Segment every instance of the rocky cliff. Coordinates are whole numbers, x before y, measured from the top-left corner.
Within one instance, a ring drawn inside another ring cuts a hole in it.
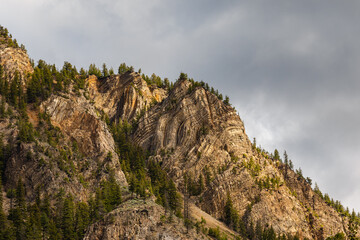
[[[353,237],[358,219],[325,197],[298,172],[271,154],[251,143],[245,131],[244,125],[234,108],[220,97],[206,85],[181,76],[173,86],[150,84],[141,74],[128,70],[118,75],[100,76],[80,74],[70,65],[65,65],[60,71],[42,64],[36,67],[37,76],[31,75],[34,71],[25,50],[2,44],[0,48],[0,62],[5,71],[0,77],[11,85],[15,72],[19,72],[25,91],[16,92],[17,98],[10,98],[7,90],[1,92],[0,127],[2,137],[0,147],[2,179],[5,212],[9,214],[10,224],[14,221],[13,208],[21,210],[21,181],[25,187],[24,194],[30,210],[35,206],[43,209],[41,202],[50,199],[49,205],[56,216],[52,221],[56,222],[65,236],[65,222],[67,206],[76,205],[72,218],[79,219],[79,213],[90,218],[80,232],[79,239],[191,239],[221,238],[219,231],[226,233],[229,238],[258,238],[255,229],[269,229],[278,235],[282,234],[310,239],[323,239],[341,232],[349,238]],[[30,98],[26,90],[28,82],[43,89],[39,98]],[[159,181],[174,182],[178,193],[156,188]],[[117,123],[129,123],[129,129],[118,139],[114,139]],[[138,166],[131,159],[131,153],[139,159],[146,155],[146,160]],[[170,196],[183,195],[183,201],[174,205]],[[42,238],[49,238],[55,234],[42,228]],[[133,146],[140,146],[145,155],[134,153]],[[180,210],[175,217],[169,208],[172,204]],[[160,166],[166,177],[158,176],[160,170],[153,170]],[[39,85],[33,84],[39,78],[45,80]],[[137,192],[133,189],[142,187],[147,189]],[[81,206],[88,211],[88,216],[81,211]],[[33,213],[29,213],[28,219],[22,222],[29,222]],[[178,216],[184,218],[187,228]]]
[[[165,100],[148,111],[140,121],[139,126],[134,135],[134,141],[153,152],[153,158],[161,162],[163,166],[177,183],[179,188],[183,189],[183,178],[185,171],[198,181],[201,175],[208,176],[208,181],[203,192],[193,198],[197,205],[216,218],[224,219],[224,208],[229,194],[237,210],[245,221],[255,223],[259,222],[264,226],[272,226],[276,232],[284,232],[309,238],[321,238],[340,232],[346,232],[347,222],[334,209],[326,204],[311,188],[304,178],[289,169],[287,178],[284,179],[284,165],[277,160],[271,159],[268,153],[258,151],[251,143],[245,132],[243,123],[232,107],[225,104],[213,94],[201,87],[188,91],[192,83],[186,80],[178,82]],[[271,181],[271,186],[262,187],[262,182]]]
[[[84,239],[87,240],[95,240],[102,239],[106,240],[115,239],[144,239],[148,240],[185,239],[208,239],[208,237],[200,232],[192,231],[188,231],[185,227],[182,220],[174,216],[170,217],[171,221],[166,215],[164,209],[150,200],[130,200],[120,205],[116,210],[115,210],[105,216],[104,220],[91,225]]]
[[[25,49],[22,49],[18,47],[15,47],[9,46],[8,42],[8,38],[4,38],[0,36],[0,64],[4,67],[5,73],[8,77],[12,79],[17,71],[23,79],[29,74],[33,73],[33,69],[31,65],[30,60]]]
[[[167,95],[166,90],[159,88],[150,88],[145,81],[141,78],[140,74],[133,72],[128,72],[120,76],[116,75],[99,79],[95,76],[90,76],[88,79],[90,98],[96,108],[102,110],[109,118],[113,120],[121,118],[121,119],[130,121],[148,109],[157,102],[161,102]]]

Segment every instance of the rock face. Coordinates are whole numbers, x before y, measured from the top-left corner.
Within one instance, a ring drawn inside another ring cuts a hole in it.
[[[233,108],[224,104],[214,95],[201,88],[197,88],[192,92],[188,94],[188,89],[190,85],[190,81],[182,81],[177,83],[168,98],[148,111],[140,121],[138,128],[134,135],[134,141],[144,148],[149,150],[155,153],[155,158],[162,158],[164,168],[169,168],[171,176],[178,181],[182,181],[182,174],[184,169],[197,176],[207,167],[211,169],[217,169],[217,167],[226,163],[230,158],[230,153],[234,155],[240,156],[244,153],[252,155],[251,144],[246,135],[243,124]]]
[[[276,232],[286,232],[292,234],[299,234],[304,237],[311,238],[321,238],[339,232],[345,232],[347,224],[333,208],[324,203],[305,180],[290,170],[286,179],[284,179],[284,170],[280,162],[269,159],[268,155],[254,149],[245,132],[243,123],[232,107],[226,105],[215,96],[200,86],[189,92],[190,82],[185,80],[178,82],[168,97],[148,111],[140,120],[137,130],[134,135],[134,141],[144,148],[153,152],[153,158],[159,161],[177,183],[179,188],[183,190],[183,178],[185,171],[198,180],[200,175],[210,175],[211,179],[203,193],[193,199],[197,205],[216,218],[224,218],[224,207],[228,193],[243,220],[254,223],[260,222],[264,226],[272,226]],[[258,182],[264,182],[266,178],[277,179],[278,185],[266,190],[259,186]]]
[[[111,169],[116,169],[115,176],[121,185],[126,186],[127,184],[124,174],[121,169],[118,157],[115,151],[115,143],[109,130],[105,122],[101,120],[95,108],[82,96],[76,96],[75,94],[71,94],[67,97],[57,96],[54,95],[41,105],[41,110],[49,114],[52,124],[60,129],[62,133],[64,133],[69,142],[75,141],[79,148],[80,152],[84,155],[86,159],[91,159],[99,164],[102,164],[104,169],[108,164]],[[110,152],[112,156],[111,160],[105,159]],[[88,172],[89,181],[91,176]]]
[[[39,117],[31,109],[27,112],[32,123],[37,126],[39,138],[36,142],[18,142],[20,127],[16,120],[11,118],[0,121],[0,130],[2,128],[3,138],[8,141],[4,144],[12,145],[11,157],[7,164],[5,171],[6,187],[13,189],[20,177],[24,182],[27,190],[26,192],[29,199],[35,199],[36,189],[40,187],[47,192],[56,193],[62,189],[67,193],[72,194],[77,200],[86,201],[102,180],[107,178],[109,169],[114,169],[115,178],[120,185],[126,188],[127,182],[124,174],[121,169],[113,138],[105,122],[101,120],[96,109],[84,97],[70,93],[64,96],[54,95],[40,105],[40,113],[48,117],[48,121]],[[14,116],[18,115],[14,109]]]
[[[216,222],[225,218],[225,204],[229,196],[241,219],[248,228],[257,223],[267,227],[272,226],[276,233],[297,234],[301,237],[312,239],[322,239],[340,232],[348,233],[348,217],[340,214],[315,193],[307,181],[300,175],[252,144],[245,132],[244,125],[234,108],[220,100],[217,96],[204,88],[184,79],[177,81],[171,90],[148,85],[138,73],[128,71],[123,74],[100,78],[88,76],[85,89],[75,90],[71,83],[67,91],[51,95],[38,106],[29,105],[25,110],[32,126],[19,121],[21,113],[14,107],[5,104],[5,108],[11,115],[0,119],[0,128],[3,144],[10,146],[8,153],[10,157],[6,164],[4,174],[5,190],[14,188],[20,176],[25,184],[27,198],[30,202],[36,199],[36,189],[40,188],[54,195],[59,192],[71,193],[76,201],[87,201],[94,193],[94,189],[100,186],[101,181],[109,177],[109,169],[114,170],[114,177],[124,193],[128,193],[128,184],[121,166],[115,143],[107,123],[121,119],[132,123],[133,128],[130,138],[137,144],[150,153],[150,159],[156,160],[174,181],[179,191],[184,193],[184,178],[185,174],[198,186],[203,185],[190,199],[193,211],[207,217],[212,223],[211,227],[220,226]],[[85,239],[205,239],[207,237],[194,231],[187,232],[181,220],[174,217],[170,223],[164,209],[152,200],[141,200],[131,199],[124,202],[117,208],[106,215],[104,219],[89,226]],[[4,68],[10,81],[17,70],[24,79],[27,74],[33,72],[28,56],[24,50],[0,45],[0,63]],[[31,126],[36,128],[36,141],[19,141],[25,129],[33,131]],[[220,228],[235,235],[225,225]],[[5,206],[11,200],[5,197]],[[200,220],[193,212],[193,219]]]
[[[18,71],[21,77],[24,79],[27,75],[29,73],[31,74],[33,71],[29,58],[25,50],[23,50],[19,48],[8,47],[4,44],[0,44],[0,63],[4,68],[6,75],[12,79],[14,76],[16,71]]]
[[[171,217],[165,213],[164,209],[151,200],[129,200],[103,218],[105,219],[90,226],[84,240],[97,240],[101,239],[105,240],[118,239],[135,239],[158,240],[169,240],[192,239],[209,239],[205,235],[191,231],[188,232],[184,226],[183,221],[174,216]]]
[[[118,75],[100,79],[94,76],[90,76],[88,79],[90,97],[97,109],[101,109],[111,119],[122,119],[131,120],[141,113],[141,111],[145,112],[149,107],[157,102],[161,102],[166,97],[167,93],[164,89],[156,88],[151,89],[141,77],[140,75],[134,72],[128,72],[120,76]]]

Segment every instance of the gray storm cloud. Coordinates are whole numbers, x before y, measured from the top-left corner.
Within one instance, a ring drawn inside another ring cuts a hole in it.
[[[271,152],[276,148],[282,151],[286,149],[297,168],[301,167],[305,175],[319,183],[321,189],[351,208],[360,211],[360,192],[358,187],[360,163],[357,158],[360,154],[360,97],[359,93],[360,33],[358,26],[360,5],[359,1],[275,1],[221,1],[117,1],[113,0],[101,1],[92,0],[62,1],[29,0],[9,1],[1,0],[0,16],[1,24],[7,27],[20,42],[25,44],[32,59],[43,59],[60,67],[66,60],[80,68],[95,63],[99,66],[104,62],[116,69],[120,63],[124,61],[148,74],[154,73],[174,81],[182,70],[198,81],[203,80],[228,95],[244,121],[249,138],[256,137],[258,143]]]

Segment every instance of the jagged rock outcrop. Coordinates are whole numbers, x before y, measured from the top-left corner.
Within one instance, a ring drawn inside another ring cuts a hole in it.
[[[8,156],[3,174],[5,190],[14,189],[20,177],[24,181],[28,201],[33,202],[39,189],[54,196],[58,193],[70,193],[76,201],[86,201],[93,196],[96,189],[112,172],[123,193],[129,195],[128,184],[121,166],[116,145],[107,123],[125,120],[132,123],[132,132],[127,133],[133,142],[149,152],[151,159],[157,161],[174,181],[179,191],[185,193],[184,180],[185,173],[198,189],[190,198],[193,220],[202,221],[194,213],[206,217],[212,223],[211,227],[220,226],[217,220],[225,220],[224,208],[229,196],[234,208],[247,228],[258,223],[266,227],[273,227],[276,233],[285,233],[311,239],[322,239],[340,232],[348,233],[349,218],[340,214],[317,194],[303,177],[252,144],[245,132],[244,124],[234,109],[205,88],[185,79],[178,80],[174,86],[161,88],[151,86],[137,73],[129,71],[123,74],[99,78],[93,75],[87,77],[84,89],[65,77],[66,89],[53,92],[37,106],[33,102],[20,111],[20,102],[4,103],[4,117],[0,117],[0,131]],[[127,200],[88,228],[85,239],[207,239],[203,234],[192,231],[187,233],[182,221],[175,217],[169,223],[164,209],[152,200],[141,200],[131,199]],[[23,49],[9,47],[4,44],[0,46],[0,63],[4,68],[7,75],[7,81],[11,81],[16,71],[20,73],[24,86],[27,73],[33,72],[28,56]],[[56,87],[55,74],[47,84]],[[234,232],[222,225],[221,229],[234,236]],[[9,198],[5,197],[5,205],[9,206]]]
[[[95,107],[102,110],[111,119],[120,119],[132,120],[143,111],[144,112],[157,102],[161,102],[167,95],[166,90],[154,87],[150,88],[137,72],[130,72],[130,71],[122,75],[117,75],[99,79],[95,76],[90,76],[88,79],[90,98],[93,102]]]
[[[100,115],[84,96],[78,96],[74,94],[68,94],[70,95],[65,97],[54,95],[51,97],[41,105],[41,110],[49,114],[52,124],[60,129],[62,133],[64,133],[69,142],[76,141],[80,151],[87,159],[90,159],[98,164],[101,164],[103,169],[109,168],[111,169],[115,169],[115,176],[121,185],[126,186],[127,184],[125,176],[121,169],[118,157],[115,151],[115,143],[106,123],[100,119]],[[85,178],[91,181],[91,172],[87,171]],[[107,159],[108,153],[111,153],[112,159]]]
[[[96,223],[90,226],[84,240],[92,240],[131,239],[162,240],[198,239],[210,239],[201,233],[196,233],[196,231],[187,231],[182,220],[174,216],[170,217],[169,213],[166,214],[163,208],[151,200],[145,200],[147,201],[133,199],[122,204],[115,210],[106,215],[103,220]]]
[[[275,231],[281,233],[299,234],[304,237],[317,239],[340,232],[345,232],[347,224],[333,208],[329,206],[313,192],[309,184],[292,171],[288,178],[284,180],[283,173],[279,168],[279,162],[269,159],[266,155],[256,152],[246,134],[243,123],[232,107],[225,104],[212,94],[200,86],[189,92],[191,83],[185,80],[178,82],[168,97],[145,113],[144,117],[140,119],[137,130],[134,135],[134,141],[154,153],[153,158],[159,161],[177,183],[179,188],[183,188],[183,176],[186,171],[198,181],[200,173],[204,176],[210,175],[212,179],[203,193],[199,196],[193,198],[197,205],[210,214],[217,218],[224,218],[224,206],[229,192],[235,207],[244,221],[255,224],[259,222],[264,226],[273,226]],[[262,189],[257,182],[264,181],[266,178],[278,180],[278,186],[272,189]]]
[[[134,141],[146,149],[153,151],[157,157],[164,158],[163,167],[169,169],[171,175],[177,180],[182,181],[182,174],[184,169],[198,176],[201,171],[207,166],[212,169],[224,164],[230,159],[230,153],[240,156],[244,153],[252,155],[251,144],[246,135],[243,124],[238,116],[232,107],[225,105],[214,95],[201,88],[197,88],[192,92],[188,94],[188,89],[191,83],[188,81],[182,81],[177,83],[168,98],[148,111],[140,121],[137,130],[134,135]]]
[[[4,171],[5,185],[6,190],[15,188],[19,180],[23,182],[25,186],[27,198],[31,201],[35,199],[39,189],[44,190],[41,194],[48,193],[57,194],[62,189],[66,192],[76,195],[77,198],[83,200],[87,199],[87,191],[77,178],[70,171],[65,171],[59,167],[60,164],[67,165],[63,158],[66,157],[68,161],[72,161],[76,159],[76,155],[71,153],[68,143],[64,142],[56,142],[55,138],[63,140],[60,131],[48,128],[41,119],[39,124],[43,126],[43,131],[37,133],[44,136],[46,131],[49,138],[53,139],[51,143],[42,140],[42,138],[35,142],[19,141],[23,134],[24,128],[29,126],[24,125],[13,118],[0,120],[0,128],[3,135],[1,139],[5,140],[3,144],[7,146],[7,153],[10,157],[7,161]],[[13,117],[20,115],[13,109]],[[12,108],[10,105],[6,107]],[[75,165],[78,165],[75,160]]]
[[[18,72],[23,80],[23,86],[25,83],[24,84],[25,78],[30,72],[30,75],[33,71],[28,55],[25,50],[18,48],[9,47],[5,44],[0,44],[0,63],[4,68],[4,70],[7,76],[12,79],[15,75],[15,72]]]
[[[19,115],[15,109],[7,105],[6,108],[12,108],[13,117],[2,119],[0,123],[0,127],[4,144],[10,147],[9,153],[12,157],[7,161],[4,173],[7,189],[15,187],[20,178],[25,184],[27,196],[30,200],[36,198],[36,190],[40,188],[45,193],[57,193],[61,190],[71,194],[77,199],[85,201],[89,198],[102,179],[106,179],[109,173],[109,169],[114,169],[115,178],[120,185],[126,188],[127,182],[124,174],[121,169],[118,157],[115,151],[115,144],[111,134],[105,122],[101,120],[93,106],[83,97],[76,97],[74,93],[62,96],[54,95],[40,105],[40,112],[45,113],[49,116],[49,123],[31,110],[27,111],[30,121],[37,130],[38,140],[29,142],[25,141],[19,141],[19,133],[26,125],[19,124],[14,117]]]

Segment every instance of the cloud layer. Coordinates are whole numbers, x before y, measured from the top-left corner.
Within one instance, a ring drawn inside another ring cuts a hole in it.
[[[360,211],[360,191],[358,186],[360,181],[360,164],[357,158],[360,154],[360,90],[359,72],[360,56],[360,32],[358,28],[360,3],[356,1],[280,1],[276,2],[264,1],[173,1],[157,0],[153,1],[77,0],[25,0],[9,1],[1,0],[0,23],[7,27],[20,42],[25,44],[31,57],[36,60],[43,59],[60,67],[66,60],[79,67],[88,67],[91,62],[100,66],[104,61],[115,69],[124,61],[148,74],[155,73],[174,81],[182,70],[197,80],[204,80],[228,96],[244,121],[249,137],[257,137],[257,142],[269,151],[286,149],[296,167],[301,166],[304,173],[318,183],[321,189],[351,208]]]

